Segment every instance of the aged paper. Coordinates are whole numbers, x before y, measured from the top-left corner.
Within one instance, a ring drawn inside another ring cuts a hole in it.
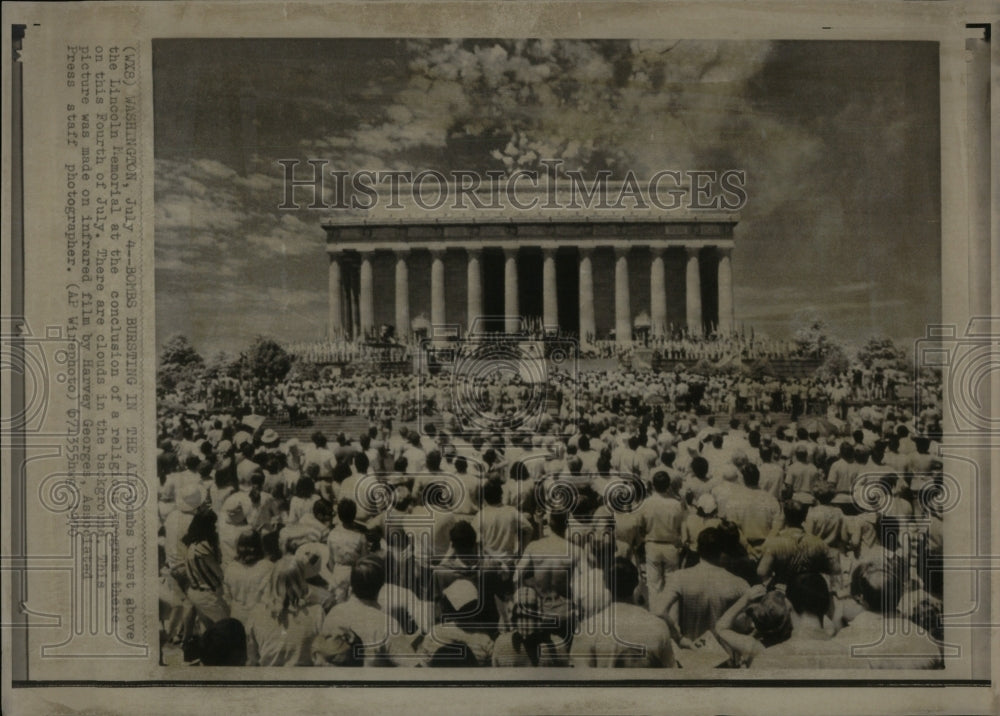
[[[990,474],[997,466],[998,338],[995,91],[997,3],[785,3],[256,3],[5,5],[4,130],[2,543],[4,708],[12,713],[327,710],[647,712],[668,704],[703,713],[994,713],[996,705],[996,571]]]

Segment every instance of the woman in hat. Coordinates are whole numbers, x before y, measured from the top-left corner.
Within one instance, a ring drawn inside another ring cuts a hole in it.
[[[260,441],[262,448],[262,452],[270,453],[271,452],[276,452],[280,450],[280,438],[278,434],[275,430],[268,428],[261,433]]]
[[[247,666],[292,666],[312,664],[312,646],[323,622],[324,614],[321,605],[309,602],[309,590],[302,564],[293,555],[286,555],[274,565],[263,601],[249,615],[247,629]]]

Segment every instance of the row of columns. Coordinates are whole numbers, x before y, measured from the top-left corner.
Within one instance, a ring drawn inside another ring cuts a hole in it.
[[[329,334],[333,336],[343,334],[345,309],[363,334],[374,328],[374,290],[372,252],[360,252],[358,306],[344,306],[344,276],[339,256],[331,253],[329,271]],[[630,247],[615,247],[614,277],[615,283],[615,333],[619,341],[630,340],[632,333],[628,256]],[[579,330],[581,337],[596,334],[594,300],[592,249],[579,249]],[[701,276],[698,247],[687,247],[686,278],[686,323],[691,333],[702,333]],[[663,247],[653,247],[650,274],[651,301],[650,314],[654,335],[662,331],[667,319],[665,263]],[[505,330],[512,334],[520,329],[519,317],[517,248],[504,249],[504,309],[507,320]],[[724,333],[732,330],[734,324],[730,248],[720,248],[718,268],[718,298],[719,330]],[[398,328],[404,332],[410,327],[408,256],[409,248],[395,251],[395,320]],[[482,258],[480,249],[467,249],[467,327],[483,315],[482,274]],[[543,252],[543,322],[546,327],[558,325],[558,302],[555,249],[545,248]],[[431,250],[431,324],[440,326],[446,324],[445,303],[445,271],[443,250]]]

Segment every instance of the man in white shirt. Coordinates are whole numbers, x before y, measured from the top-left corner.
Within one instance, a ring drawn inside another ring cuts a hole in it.
[[[322,665],[344,665],[363,661],[364,666],[393,666],[393,654],[400,656],[406,652],[393,647],[406,636],[396,620],[384,611],[377,599],[385,580],[385,566],[380,558],[366,557],[358,561],[352,569],[350,579],[351,595],[345,602],[335,605],[327,614],[312,647],[314,663]]]
[[[665,599],[660,611],[651,611],[663,617],[676,641],[683,647],[689,647],[707,632],[714,628],[716,622],[736,600],[749,590],[749,584],[745,580],[730,573],[720,565],[723,556],[725,536],[719,527],[708,527],[700,533],[697,541],[699,560],[697,565],[677,571],[668,576],[665,591]]]
[[[661,619],[633,603],[634,594],[639,582],[638,569],[625,558],[615,558],[612,588],[614,602],[579,625],[576,631],[571,650],[571,662],[578,668],[598,667],[611,668],[676,668],[676,663],[671,645],[669,629]],[[606,625],[614,625],[610,630]]]
[[[477,518],[483,554],[493,557],[505,562],[513,562],[520,554],[532,531],[529,521],[516,507],[503,504],[503,484],[492,478],[483,487],[483,505]]]
[[[684,519],[684,509],[678,494],[681,480],[674,482],[666,471],[659,471],[653,475],[653,493],[646,498],[639,509],[638,530],[645,544],[646,560],[646,577],[651,611],[658,614],[662,612],[663,593],[667,575],[680,567],[680,550],[682,543],[682,526]]]
[[[421,436],[415,432],[410,435],[409,444],[402,450],[402,458],[406,460],[407,465],[406,470],[406,475],[415,475],[422,472],[426,469],[426,454],[421,445]]]

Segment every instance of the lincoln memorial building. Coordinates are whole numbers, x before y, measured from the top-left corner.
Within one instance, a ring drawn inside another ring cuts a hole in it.
[[[329,263],[329,302],[328,333],[331,338],[372,335],[381,324],[392,324],[403,337],[419,327],[451,325],[466,329],[479,317],[525,317],[538,325],[579,335],[582,341],[610,339],[629,342],[638,328],[655,336],[685,328],[696,334],[731,331],[734,324],[732,264],[733,231],[738,219],[735,212],[645,209],[576,209],[536,208],[529,210],[453,207],[454,199],[433,212],[412,206],[390,210],[387,197],[367,211],[346,210],[323,220]],[[483,331],[517,331],[519,320],[489,319],[476,323]]]

